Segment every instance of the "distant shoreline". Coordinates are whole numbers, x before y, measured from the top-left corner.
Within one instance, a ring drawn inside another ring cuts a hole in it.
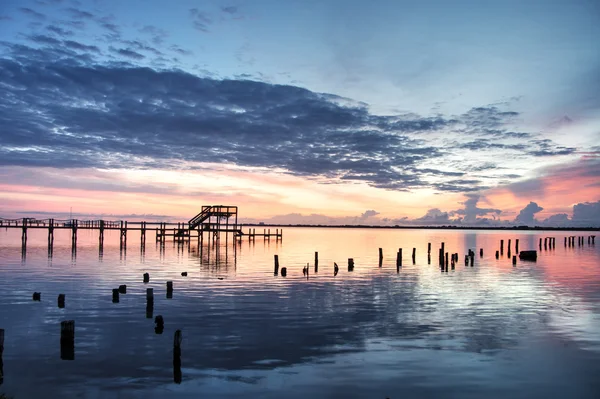
[[[423,229],[446,230],[496,230],[543,231],[600,231],[600,227],[546,227],[536,226],[532,227],[526,226],[497,227],[455,226],[449,226],[445,225],[441,226],[388,226],[366,225],[323,225],[301,224],[266,224],[262,225],[258,224],[251,224],[243,223],[242,225],[245,227],[267,228],[271,227],[279,228],[288,227],[311,228],[352,228],[375,229]]]

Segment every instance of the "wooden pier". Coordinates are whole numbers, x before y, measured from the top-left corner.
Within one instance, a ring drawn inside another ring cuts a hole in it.
[[[75,249],[77,241],[77,234],[79,230],[97,230],[99,234],[99,244],[102,248],[104,241],[104,231],[109,230],[118,230],[120,234],[120,244],[123,248],[127,243],[127,233],[133,231],[140,231],[141,246],[145,245],[147,231],[155,231],[155,241],[163,244],[170,239],[174,242],[187,242],[196,238],[201,246],[206,236],[215,243],[219,243],[223,234],[227,243],[230,233],[234,240],[240,241],[246,236],[250,241],[262,236],[264,240],[270,240],[273,236],[278,242],[283,236],[282,229],[276,229],[273,234],[270,229],[264,229],[262,233],[256,233],[256,228],[248,228],[247,232],[243,232],[243,225],[238,224],[238,206],[211,205],[203,206],[201,212],[186,222],[171,223],[165,222],[86,220],[68,219],[70,220],[25,218],[15,219],[0,219],[0,228],[20,229],[22,233],[22,248],[26,248],[28,233],[28,229],[48,229],[48,245],[50,249],[54,244],[54,230],[70,230],[72,245]]]

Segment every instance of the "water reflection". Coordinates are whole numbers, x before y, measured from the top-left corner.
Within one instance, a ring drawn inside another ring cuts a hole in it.
[[[220,246],[207,237],[199,243],[158,243],[135,254],[136,237],[131,239],[134,256],[126,257],[127,246],[119,245],[119,237],[106,232],[105,243],[98,249],[97,237],[81,235],[73,258],[71,246],[58,235],[50,268],[44,242],[40,244],[32,231],[26,256],[19,262],[20,241],[4,231],[0,237],[1,279],[14,289],[0,291],[0,318],[21,334],[13,334],[4,358],[14,372],[4,385],[27,398],[43,392],[70,394],[85,392],[82,382],[102,390],[118,387],[136,396],[149,397],[164,390],[165,378],[192,392],[226,396],[240,384],[256,386],[256,396],[309,396],[312,384],[296,382],[302,387],[290,394],[286,371],[322,388],[336,386],[335,397],[351,397],[387,386],[384,396],[411,388],[413,393],[444,393],[448,374],[458,377],[453,383],[458,391],[489,396],[495,392],[531,396],[539,377],[555,388],[551,376],[564,371],[562,364],[597,372],[600,358],[600,280],[598,274],[599,249],[591,245],[542,249],[536,263],[512,263],[512,258],[493,256],[502,240],[519,240],[519,250],[535,249],[543,232],[515,232],[288,229],[285,242],[237,242],[223,239]],[[55,352],[56,324],[66,318],[78,321],[77,364],[81,362],[87,366],[70,368],[68,375],[61,374],[47,355]],[[440,274],[439,265],[426,253],[429,242],[434,256],[443,241],[445,253],[462,255],[484,248],[484,256],[473,256],[473,267],[458,262]],[[35,306],[24,297],[41,290],[47,298],[62,292],[71,299],[63,310],[43,301]],[[556,361],[540,368],[524,359],[542,357],[547,346],[561,348]],[[170,340],[177,329],[186,332],[184,377],[180,354]],[[128,292],[114,304],[106,293],[124,283]],[[287,270],[287,277],[273,274],[273,254]],[[117,384],[122,378],[144,378],[144,387]],[[306,269],[317,251],[319,267],[307,280]],[[153,321],[155,308],[167,321],[161,328]],[[473,386],[468,380],[475,375],[488,382]],[[582,377],[588,387],[598,385],[585,372]],[[397,268],[397,249],[403,247],[402,266]],[[156,298],[146,299],[146,287],[158,292]],[[147,285],[140,281],[143,272],[152,275]],[[494,370],[500,370],[505,379],[493,380]],[[400,384],[398,375],[413,375]],[[343,264],[352,258],[351,273]],[[168,290],[166,281],[173,281],[174,290]],[[31,380],[47,381],[34,387]],[[417,381],[427,379],[427,389]],[[449,369],[449,364],[460,364],[460,368]],[[335,274],[334,263],[343,265]]]

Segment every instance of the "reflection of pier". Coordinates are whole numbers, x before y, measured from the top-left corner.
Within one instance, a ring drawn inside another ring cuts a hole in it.
[[[198,241],[198,245],[202,246],[205,236],[214,243],[219,244],[223,233],[227,242],[230,233],[235,240],[241,241],[245,237],[252,241],[258,236],[268,240],[273,237],[277,240],[282,240],[282,230],[276,229],[276,233],[271,233],[270,229],[265,229],[263,233],[256,233],[256,229],[249,229],[244,233],[242,224],[238,224],[238,206],[212,205],[202,207],[201,212],[187,222],[171,223],[164,222],[87,220],[72,219],[68,220],[48,219],[41,220],[33,218],[11,219],[0,219],[0,227],[16,229],[22,229],[22,249],[24,254],[26,250],[28,229],[48,229],[48,245],[49,257],[52,253],[55,230],[71,230],[72,251],[76,250],[78,230],[95,230],[99,232],[99,243],[101,254],[103,247],[105,230],[116,230],[120,232],[120,244],[122,250],[127,247],[127,233],[133,231],[140,232],[140,243],[143,251],[145,244],[147,230],[154,230],[156,242],[163,244],[169,239],[179,243],[188,242],[195,237]]]

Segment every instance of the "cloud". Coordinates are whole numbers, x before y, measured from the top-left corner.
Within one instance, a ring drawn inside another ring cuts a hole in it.
[[[43,20],[47,17],[43,14],[26,7],[22,7],[18,10],[24,14],[39,20]]]
[[[85,51],[89,51],[97,53],[101,52],[99,48],[97,46],[93,45],[87,45],[74,41],[70,40],[66,40],[62,43],[67,47],[76,50]]]
[[[10,21],[13,19],[9,16],[3,15],[0,15],[0,21]]]
[[[75,8],[70,7],[72,8],[68,8],[65,10],[70,16],[71,17],[75,19],[86,19],[91,20],[95,17],[92,13]]]
[[[155,26],[151,25],[146,25],[140,29],[139,32],[151,36],[152,42],[156,45],[161,45],[168,36],[168,33],[164,30]]]
[[[27,36],[27,39],[34,42],[39,44],[54,45],[60,45],[61,41],[50,36],[42,35],[29,35],[31,36]]]
[[[176,45],[172,45],[168,48],[172,51],[177,53],[181,55],[189,55],[193,54],[191,51],[184,49]]]
[[[55,25],[48,25],[46,28],[47,30],[60,36],[67,37],[71,36],[75,33],[73,31],[67,30]]]
[[[536,203],[531,201],[527,206],[520,211],[519,215],[516,216],[515,222],[525,225],[532,225],[538,222],[534,218],[535,214],[545,209],[541,207]]]
[[[328,182],[362,183],[388,190],[407,191],[423,187],[452,192],[479,192],[491,183],[464,171],[479,164],[471,162],[448,162],[443,158],[455,154],[439,146],[438,135],[452,133],[454,137],[461,137],[464,127],[498,123],[503,118],[512,118],[513,114],[489,109],[446,118],[441,116],[429,117],[407,114],[385,116],[372,114],[366,104],[329,94],[318,93],[299,87],[246,80],[201,77],[175,69],[155,70],[133,64],[146,58],[140,51],[158,51],[140,41],[129,41],[126,48],[108,48],[115,56],[112,62],[101,64],[97,59],[98,48],[87,44],[50,38],[46,47],[39,49],[17,44],[5,44],[5,57],[0,59],[0,82],[5,92],[0,101],[0,164],[68,168],[81,166],[102,168],[143,167],[173,168],[173,161],[226,163],[250,167],[264,167],[299,176],[317,177]],[[481,167],[491,168],[488,158],[482,158]],[[473,116],[483,113],[485,122],[480,122]],[[484,212],[476,206],[467,212]],[[527,155],[527,147],[520,154]]]
[[[442,212],[439,208],[434,208],[428,210],[425,215],[419,218],[414,219],[414,223],[424,225],[445,225],[450,224],[450,216],[448,212]]]
[[[231,6],[222,6],[221,9],[222,12],[233,15],[234,13],[235,15],[238,11],[238,8],[239,7],[230,5]]]
[[[459,215],[463,216],[462,223],[465,224],[474,224],[481,220],[477,216],[485,216],[489,214],[496,215],[500,215],[502,211],[500,209],[488,208],[479,208],[477,205],[481,198],[481,195],[477,194],[466,194],[467,200],[463,202],[464,208],[457,210],[451,212],[450,215]]]
[[[130,49],[126,48],[115,48],[111,46],[110,45],[109,50],[112,52],[119,55],[136,60],[141,60],[145,58],[145,56],[144,55]]]
[[[600,225],[600,201],[595,202],[579,203],[573,206],[573,215],[572,220],[574,224],[581,226],[595,226]]]
[[[207,33],[209,30],[208,28],[213,22],[206,12],[201,11],[196,8],[193,8],[188,11],[192,20],[193,26],[196,30]]]
[[[360,219],[365,219],[369,218],[374,217],[380,214],[380,213],[374,210],[366,210],[360,217]]]
[[[544,226],[555,227],[567,227],[571,225],[571,221],[569,218],[568,214],[564,213],[560,213],[562,214],[556,214],[552,215],[544,220],[542,223]]]

